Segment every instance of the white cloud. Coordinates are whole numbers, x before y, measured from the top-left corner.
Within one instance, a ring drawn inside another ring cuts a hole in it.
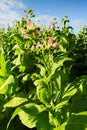
[[[49,25],[51,23],[49,22],[55,21],[52,19],[56,18],[57,19],[56,22],[59,18],[58,17],[45,14],[41,15],[39,15],[34,18],[34,21],[37,22],[39,21],[37,20],[39,20],[41,24]]]
[[[14,0],[0,0],[0,10],[4,11],[8,9],[16,8],[17,7],[21,9],[24,9],[26,6],[19,0],[20,1]]]
[[[25,10],[24,9],[27,7],[23,4],[25,3],[23,3],[19,0],[20,1],[16,0],[0,0],[0,25],[4,25],[11,24],[14,22],[12,21],[19,20],[21,18],[21,14],[18,13]]]
[[[82,27],[87,25],[87,22],[81,19],[79,19],[71,21],[71,24],[76,27]]]
[[[87,21],[86,21],[83,19],[74,19],[76,20],[71,20],[70,23],[74,30],[74,32],[78,33],[82,28],[87,26]]]
[[[21,19],[21,16],[16,12],[14,11],[10,11],[12,12],[4,13],[0,13],[0,25],[5,25],[10,24],[11,25],[16,19],[19,20]]]

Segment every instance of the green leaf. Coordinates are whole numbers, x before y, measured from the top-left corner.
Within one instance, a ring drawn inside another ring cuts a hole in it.
[[[0,77],[0,86],[2,86],[5,81],[5,78],[4,77]]]
[[[49,121],[52,126],[56,126],[56,128],[59,124],[59,121],[57,115],[57,114],[49,112]]]
[[[65,93],[62,98],[69,98],[76,94],[77,90],[78,89],[74,88],[66,92]]]
[[[32,74],[31,77],[32,81],[36,81],[35,80],[40,78],[40,75],[36,73]]]
[[[53,129],[54,130],[87,130],[87,127],[86,129],[83,125],[79,124],[80,125],[76,124],[76,125],[71,124],[67,124],[67,122],[64,123],[58,127]]]
[[[68,74],[67,73],[62,71],[63,70],[57,70],[55,74],[54,73],[54,78],[53,79],[55,83],[56,81],[58,85],[58,89],[62,91],[60,92],[63,93],[63,92],[66,87],[68,83]],[[55,81],[55,79],[56,79],[56,80]]]
[[[51,100],[50,90],[48,89],[48,85],[43,81],[45,80],[40,79],[42,80],[36,80],[34,83],[36,87],[37,85],[36,91],[37,89],[37,95],[39,99],[43,104],[48,105],[50,104]]]
[[[67,122],[64,123],[58,127],[53,129],[54,130],[72,130],[70,129],[66,129]]]
[[[46,72],[45,67],[44,68],[41,64],[37,64],[37,67],[41,68],[40,69],[40,74],[43,78],[44,77],[46,76]]]
[[[64,123],[58,127],[52,130],[87,130],[87,111],[83,111],[85,112],[81,112],[76,114],[72,114],[68,120],[68,121]]]
[[[0,86],[2,86],[7,78],[11,73],[11,64],[9,60],[5,62],[4,55],[1,50],[0,53]]]
[[[66,61],[70,61],[68,62],[74,61],[74,60],[66,56],[61,56],[58,62],[58,67],[64,66],[63,65],[63,63]],[[61,59],[61,57],[62,57],[62,58]]]
[[[29,128],[33,128],[37,126],[36,125],[38,120],[38,116],[43,110],[44,112],[44,107],[40,105],[38,105],[34,103],[28,103],[30,104],[26,104],[17,108],[13,114],[7,126],[7,130],[12,119],[13,120],[14,119],[16,115],[18,115],[22,123],[23,124]]]
[[[69,62],[74,61],[72,59],[67,57],[67,55],[63,55],[65,56],[59,56],[54,59],[53,64],[51,68],[51,71],[49,76],[48,79],[50,81],[56,73],[56,70],[60,68],[62,65],[63,67],[64,62],[67,61]],[[64,72],[60,71],[58,72],[62,74],[60,75],[64,75],[62,73]],[[65,73],[64,76],[66,76]],[[62,76],[62,78],[63,78],[63,77]]]
[[[3,83],[1,87],[0,85],[0,94],[6,94],[9,90],[9,95],[11,91],[12,94],[12,90],[13,90],[15,94],[15,90],[17,86],[16,78],[15,80],[13,75],[11,75],[5,80],[4,85]],[[16,85],[16,86],[15,87],[15,85]]]
[[[37,130],[53,130],[51,124],[50,126],[48,113],[47,111],[44,111],[42,112],[38,115],[38,120],[36,126],[37,126]]]
[[[14,64],[17,66],[21,64],[21,54],[19,54],[17,58],[13,61],[13,65]]]
[[[63,100],[65,101],[62,101],[59,103],[53,108],[58,109],[59,109],[63,107],[63,106],[68,104],[68,100]]]
[[[11,73],[11,63],[8,59],[8,61],[6,61],[6,77],[8,77]]]
[[[0,76],[3,76],[1,77],[5,76],[6,72],[6,65],[3,52],[0,50]]]
[[[3,118],[2,109],[3,111],[3,106],[6,102],[6,100],[4,96],[2,95],[0,95],[0,119]]]
[[[76,95],[71,98],[71,102],[69,104],[69,110],[72,114],[73,113],[79,112],[87,110],[87,96],[79,95],[78,94]],[[74,106],[75,106],[75,107],[74,108]]]
[[[28,100],[24,93],[22,92],[20,93],[7,102],[4,106],[4,108],[9,107],[15,107],[21,105],[23,103],[28,101]]]
[[[0,94],[5,94],[6,93],[8,89],[8,85],[13,84],[14,83],[14,79],[12,75],[10,75],[5,82],[0,88]]]
[[[28,80],[29,80],[30,76],[30,74],[25,74],[27,75],[23,76],[22,81],[24,82]]]
[[[87,126],[87,111],[84,111],[79,113],[73,114],[71,115],[68,121],[68,124],[77,124],[80,125],[78,124],[83,125]]]
[[[25,71],[26,67],[22,65],[20,65],[19,68],[19,72],[23,72],[22,73]]]

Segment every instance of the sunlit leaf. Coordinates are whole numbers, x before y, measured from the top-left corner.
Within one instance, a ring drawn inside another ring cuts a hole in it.
[[[36,104],[34,103],[28,103],[30,104],[26,104],[22,106],[17,108],[14,112],[8,124],[7,128],[8,130],[9,124],[10,124],[12,119],[14,119],[15,116],[18,115],[22,123],[29,128],[33,128],[37,126],[36,125],[38,120],[38,116],[43,110],[44,112],[44,107]]]
[[[36,91],[37,89],[37,95],[40,101],[45,104],[45,105],[50,104],[51,98],[50,92],[48,86],[44,81],[45,80],[36,80],[34,83],[37,87]]]
[[[20,93],[7,102],[4,106],[4,108],[9,107],[15,107],[21,105],[23,103],[28,101],[28,100],[24,93],[22,92]]]

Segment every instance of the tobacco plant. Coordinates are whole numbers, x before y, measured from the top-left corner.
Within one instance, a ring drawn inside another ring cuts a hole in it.
[[[56,22],[52,23],[49,27],[36,25],[31,18],[35,17],[32,10],[26,10],[26,18],[22,18],[22,21],[16,21],[15,27],[8,27],[6,32],[1,28],[0,34],[0,38],[2,38],[0,44],[0,129],[7,130],[13,130],[17,129],[26,130],[30,129],[45,130],[80,130],[86,130],[87,128],[87,87],[86,89],[87,83],[87,74],[86,69],[87,65],[86,61],[87,57],[86,51],[87,49],[86,42],[87,42],[86,38],[87,33],[86,32],[87,29],[85,28],[80,32],[77,35],[73,33],[73,28],[70,26],[66,26],[69,21],[65,15],[62,21],[62,26],[61,28],[56,25]]]

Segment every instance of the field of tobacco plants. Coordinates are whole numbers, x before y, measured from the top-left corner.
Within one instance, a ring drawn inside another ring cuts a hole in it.
[[[61,27],[57,26],[56,20],[47,27],[44,25],[39,24],[41,23],[35,24],[32,20],[32,18],[35,17],[32,10],[25,10],[26,17],[21,19],[21,21],[17,21],[13,27],[8,26],[8,29],[0,28],[0,130],[60,130],[87,130],[87,28],[83,28],[78,34],[74,34],[72,26],[66,26],[69,21],[65,15],[61,22]]]

